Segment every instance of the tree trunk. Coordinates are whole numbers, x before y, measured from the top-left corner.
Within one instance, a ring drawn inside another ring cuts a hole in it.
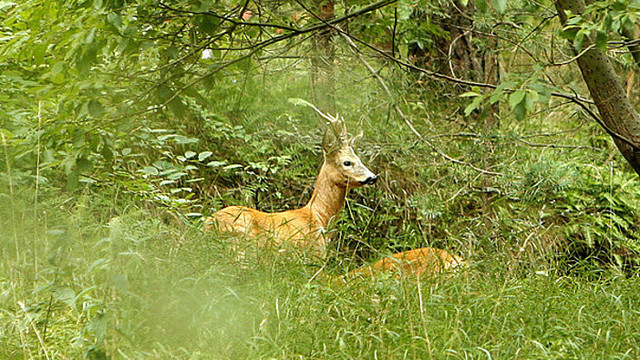
[[[313,41],[314,49],[312,57],[312,89],[315,105],[324,112],[336,113],[335,98],[335,86],[333,66],[334,58],[334,50],[332,41],[333,33],[330,28],[327,28],[315,34]],[[332,19],[335,15],[334,8],[335,0],[314,0],[315,4],[315,12],[321,20],[327,21]]]
[[[478,61],[478,51],[472,41],[472,33],[466,30],[473,28],[473,18],[475,11],[475,0],[471,0],[464,6],[459,2],[452,2],[444,7],[443,11],[448,16],[435,16],[431,15],[429,19],[425,18],[429,15],[415,9],[412,17],[422,21],[429,21],[435,24],[445,31],[447,35],[432,35],[432,45],[427,49],[420,48],[417,44],[411,44],[408,51],[410,56],[417,66],[431,69],[437,72],[460,78],[470,79],[474,81],[482,80],[481,67]]]
[[[627,77],[626,90],[627,96],[631,101],[635,99],[634,95],[635,85],[635,81],[637,74],[639,68],[640,70],[640,44],[632,42],[638,39],[637,30],[637,26],[635,25],[632,27],[627,27],[623,26],[620,32],[629,44],[627,47],[631,54],[633,58],[637,68],[631,71],[630,72]]]
[[[632,43],[632,41],[637,39],[634,28],[629,28],[622,26],[621,33],[626,39],[629,43],[628,48],[637,66],[640,67],[640,43]]]
[[[640,117],[633,107],[629,100],[618,76],[611,65],[605,53],[601,50],[594,47],[587,51],[577,59],[578,64],[591,95],[598,109],[606,130],[612,137],[615,143],[623,155],[639,176],[640,174]],[[580,14],[584,12],[585,6],[584,0],[557,0],[556,5],[562,24],[566,23],[567,17],[566,10],[574,14]],[[585,49],[593,43],[590,39],[586,39],[583,45]]]

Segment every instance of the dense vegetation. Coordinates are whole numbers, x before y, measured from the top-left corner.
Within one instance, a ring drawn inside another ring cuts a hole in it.
[[[31,0],[22,2],[0,1],[0,252],[0,358],[174,358],[178,359],[317,358],[637,358],[640,347],[638,276],[640,181],[618,133],[591,101],[575,60],[588,50],[607,51],[617,77],[627,79],[626,98],[638,109],[632,37],[640,9],[635,1],[598,1],[562,26],[552,2],[461,1],[345,3],[302,2]],[[311,110],[293,105],[291,98],[306,99],[344,116],[351,133],[365,132],[357,150],[364,163],[380,176],[376,186],[353,191],[332,234],[331,255],[326,262],[256,250],[255,256],[238,260],[225,236],[201,232],[203,218],[225,205],[242,204],[270,212],[296,208],[308,201],[322,158],[320,143],[324,127]],[[384,276],[343,285],[332,280],[349,270],[394,252],[425,246],[445,248],[469,260],[467,271],[417,280]],[[355,40],[344,39],[341,28]]]

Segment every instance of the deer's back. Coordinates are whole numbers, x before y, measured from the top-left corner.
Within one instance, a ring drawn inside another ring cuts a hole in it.
[[[231,206],[219,210],[206,220],[205,230],[210,230],[216,226],[220,232],[233,233],[259,239],[268,240],[275,245],[287,244],[301,248],[320,248],[324,251],[325,242],[320,231],[320,227],[315,221],[309,209],[305,208],[273,213],[268,213],[242,206]]]
[[[388,272],[396,274],[398,278],[405,275],[411,275],[420,276],[424,274],[433,275],[444,271],[453,270],[457,267],[465,264],[464,260],[460,257],[441,249],[431,248],[420,248],[394,254],[378,261],[372,265],[351,271],[347,276],[358,276],[365,277],[380,273]]]

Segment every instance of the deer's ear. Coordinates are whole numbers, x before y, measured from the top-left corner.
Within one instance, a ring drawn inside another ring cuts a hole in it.
[[[348,143],[350,144],[348,145],[353,147],[356,142],[363,136],[363,132],[361,129],[360,133],[350,139]]]
[[[335,132],[328,128],[325,132],[324,137],[323,135],[322,147],[325,153],[328,154],[340,148],[340,142],[336,135],[335,136]]]

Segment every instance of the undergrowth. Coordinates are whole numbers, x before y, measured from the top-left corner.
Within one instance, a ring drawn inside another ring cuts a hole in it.
[[[65,150],[56,148],[57,137],[39,139],[36,131],[7,120],[16,134],[0,148],[0,244],[3,256],[0,271],[0,358],[264,359],[281,358],[353,359],[398,358],[636,358],[640,341],[638,275],[640,185],[604,133],[566,108],[527,119],[486,126],[481,115],[463,117],[456,100],[444,102],[425,86],[403,99],[409,121],[424,136],[419,139],[392,115],[392,103],[380,99],[375,86],[368,86],[361,68],[339,74],[357,83],[337,86],[336,100],[352,134],[364,129],[365,136],[356,149],[363,162],[380,176],[377,186],[353,190],[331,234],[330,257],[326,263],[259,250],[249,259],[238,259],[226,238],[201,232],[203,218],[226,205],[245,205],[269,212],[297,208],[308,201],[322,160],[321,141],[323,127],[308,109],[294,107],[285,100],[292,97],[311,98],[306,74],[288,74],[284,79],[245,77],[243,87],[252,89],[251,97],[236,86],[234,75],[218,80],[206,109],[192,102],[184,119],[168,112],[123,125],[123,132],[101,132],[97,138],[77,133],[78,141]],[[465,258],[471,265],[463,272],[419,280],[382,277],[342,284],[335,279],[347,271],[395,252],[427,246],[444,248]],[[405,86],[401,77],[393,87]]]
[[[551,268],[544,271],[529,268],[498,254],[473,261],[467,271],[430,278],[400,280],[386,276],[346,283],[335,281],[342,267],[329,267],[319,276],[317,264],[260,250],[249,260],[239,261],[222,236],[204,233],[180,222],[163,223],[156,212],[122,201],[94,203],[91,197],[80,195],[72,199],[50,198],[34,210],[30,193],[15,193],[10,206],[1,209],[2,262],[0,284],[0,358],[113,358],[204,359],[337,358],[352,359],[375,358],[488,358],[636,358],[640,341],[638,277],[627,278],[609,271],[606,279],[588,280],[588,273],[565,275]],[[109,204],[111,213],[101,211]],[[46,221],[38,221],[46,211]]]

